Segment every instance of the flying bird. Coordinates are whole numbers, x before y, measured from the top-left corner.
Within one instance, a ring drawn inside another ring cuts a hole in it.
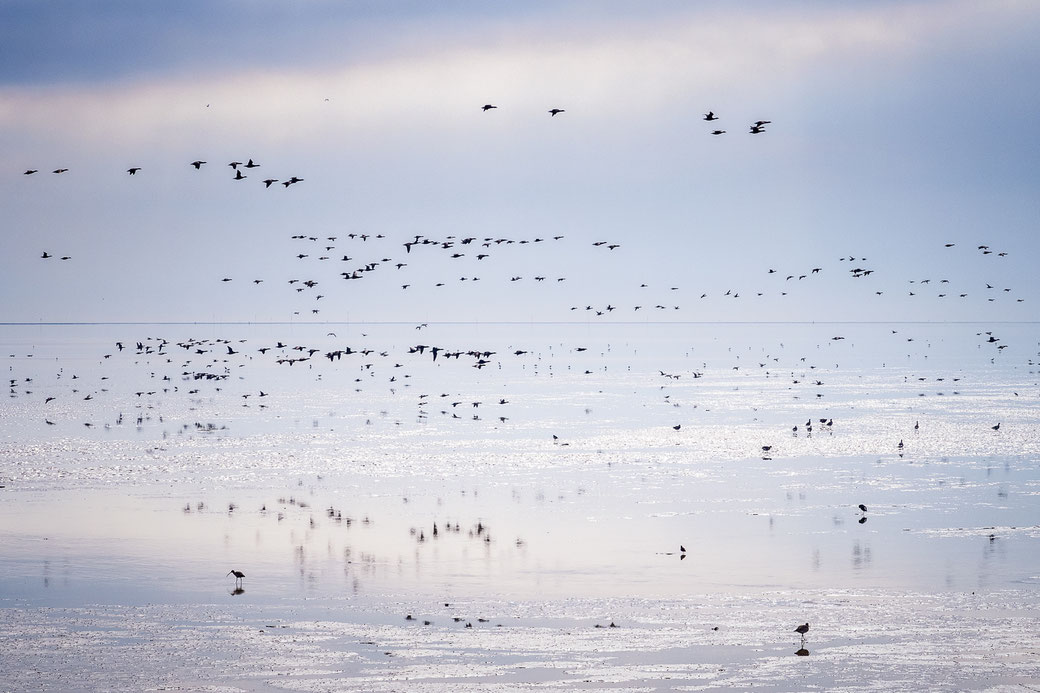
[[[718,118],[714,113],[713,111],[709,111],[708,113],[704,114],[704,118],[703,119],[710,122],[711,121],[718,120]]]
[[[201,166],[208,162],[200,160],[199,160],[198,160],[191,162],[190,166],[192,166],[197,169],[195,170],[200,170]]]
[[[490,104],[486,104],[482,106],[482,111],[486,112],[487,111],[491,109],[495,109],[498,107],[495,105]]]
[[[141,167],[132,167],[126,170],[127,173],[132,176],[136,174],[140,169],[141,171]]]
[[[559,113],[565,112],[565,110],[563,109],[554,108],[548,111],[552,117],[553,117]]]

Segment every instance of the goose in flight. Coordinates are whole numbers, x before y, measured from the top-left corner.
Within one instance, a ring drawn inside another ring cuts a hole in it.
[[[266,179],[262,181],[265,185],[266,188],[268,188],[274,183],[279,181],[276,179]]]
[[[205,162],[207,161],[198,160],[191,162],[190,166],[193,166],[196,170],[200,170],[201,166],[208,162]]]
[[[714,113],[713,111],[709,111],[708,113],[704,114],[704,118],[703,119],[710,122],[711,121],[718,120],[718,118]]]
[[[34,174],[38,172],[38,170],[34,169],[28,169],[22,174],[25,175],[30,175]]]
[[[141,171],[141,167],[132,167],[128,169],[127,168],[127,173],[132,176],[136,174],[140,169]]]
[[[559,113],[565,112],[565,109],[554,108],[548,111],[548,113],[553,117]]]
[[[498,107],[495,105],[490,104],[486,104],[482,106],[482,111],[486,112],[487,111],[491,109],[495,109]]]

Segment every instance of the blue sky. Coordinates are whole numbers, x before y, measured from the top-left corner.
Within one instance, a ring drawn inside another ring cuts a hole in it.
[[[200,320],[1032,320],[1040,293],[1034,270],[1040,207],[1036,114],[1040,109],[1040,5],[1011,2],[444,3],[364,2],[0,3],[0,208],[5,211],[0,269],[1,321]],[[236,182],[229,161],[259,162]],[[747,132],[755,120],[772,120],[759,135]],[[403,247],[417,236],[442,243]],[[304,178],[290,187],[260,181]]]

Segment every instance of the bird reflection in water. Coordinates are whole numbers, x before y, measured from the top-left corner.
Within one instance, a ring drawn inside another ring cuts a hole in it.
[[[233,590],[228,593],[232,596],[237,596],[242,594],[245,592],[244,588],[240,586],[236,586]]]

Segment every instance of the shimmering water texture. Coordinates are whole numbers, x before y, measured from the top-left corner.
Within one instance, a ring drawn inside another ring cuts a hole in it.
[[[0,327],[9,387],[0,420],[0,684],[3,690],[511,690],[535,688],[601,690],[1040,690],[1040,395],[1036,367],[1040,326],[1032,324],[434,325],[133,325]]]

